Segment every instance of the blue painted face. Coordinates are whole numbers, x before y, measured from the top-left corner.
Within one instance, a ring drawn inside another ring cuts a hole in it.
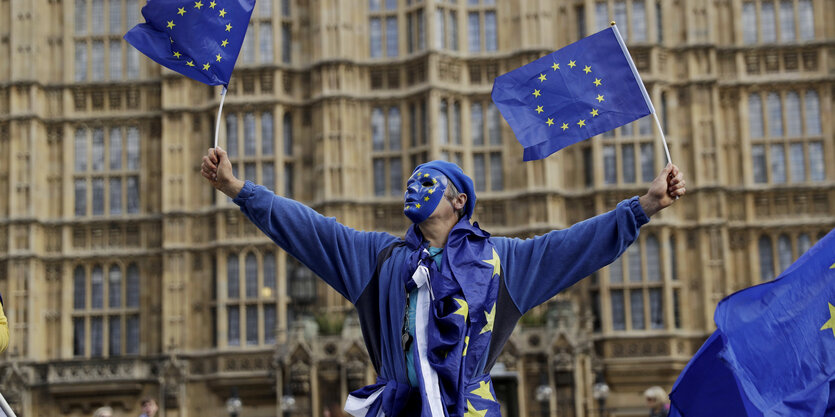
[[[447,177],[438,170],[430,168],[416,170],[408,180],[405,195],[404,214],[413,222],[417,224],[421,223],[429,218],[443,198],[448,182]]]

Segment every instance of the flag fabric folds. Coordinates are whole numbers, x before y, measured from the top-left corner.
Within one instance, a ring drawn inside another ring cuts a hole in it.
[[[524,149],[523,160],[541,159],[567,146],[641,118],[654,112],[653,106],[617,28],[612,26],[496,78],[493,85],[492,98],[495,104],[509,124]]]
[[[136,25],[124,36],[125,40],[144,54],[161,65],[188,77],[210,85],[228,85],[236,61],[242,45],[256,0],[149,0],[141,10],[146,22]]]
[[[835,416],[835,397],[831,391],[835,386],[835,231],[833,230],[773,281],[743,290],[729,296],[719,303],[714,318],[718,329],[694,357],[679,377],[670,395],[676,412],[683,416],[745,415],[750,416]],[[742,413],[716,413],[722,405],[746,411]],[[716,393],[725,390],[732,392],[723,396]]]

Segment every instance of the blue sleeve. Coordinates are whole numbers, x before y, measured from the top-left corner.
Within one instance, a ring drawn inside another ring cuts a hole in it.
[[[398,239],[394,235],[378,232],[360,232],[339,223],[332,217],[325,217],[308,207],[296,201],[278,196],[266,188],[247,181],[234,201],[251,221],[280,247],[300,261],[351,302],[355,303],[375,271],[377,253]]]
[[[492,238],[500,257],[506,284],[509,294],[522,314],[532,308],[548,300],[559,292],[610,263],[623,253],[629,245],[637,239],[640,227],[649,221],[636,197],[620,202],[614,210],[580,222],[567,229],[554,231],[529,239],[507,238]]]

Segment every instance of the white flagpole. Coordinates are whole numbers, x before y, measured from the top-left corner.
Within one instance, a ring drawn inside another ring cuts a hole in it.
[[[222,110],[225,99],[227,92],[227,86],[223,86],[221,94],[221,99],[217,117],[215,133],[214,144],[214,148],[218,148],[218,142],[219,128],[221,120]]]
[[[15,413],[13,411],[2,395],[1,393],[0,396],[0,413],[2,413],[7,417],[16,417]]]
[[[666,141],[664,133],[658,117],[656,112],[652,112],[653,116],[660,134],[661,134],[662,141],[668,162],[672,163],[669,150],[668,145]]]

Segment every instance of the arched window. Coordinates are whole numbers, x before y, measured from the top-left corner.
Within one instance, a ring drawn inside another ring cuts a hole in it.
[[[438,126],[439,142],[441,145],[445,145],[449,143],[448,122],[449,119],[448,114],[448,105],[446,100],[442,99],[440,102],[439,111],[439,119]]]
[[[245,292],[246,298],[257,298],[258,292],[258,266],[256,257],[254,253],[251,252],[246,255],[245,262]]]
[[[86,306],[86,276],[85,271],[83,266],[77,266],[74,271],[73,289],[74,297],[73,305],[75,310],[83,310]]]
[[[671,264],[671,280],[678,280],[677,268],[676,241],[675,236],[671,235],[669,239],[669,253],[670,253],[669,257]]]
[[[759,93],[753,93],[749,95],[749,133],[751,138],[762,138],[764,135],[764,131],[762,115],[762,101]]]
[[[244,114],[244,155],[249,156],[254,156],[256,153],[257,146],[256,148],[255,125],[255,116],[252,112],[248,112]]]
[[[660,251],[658,239],[653,235],[649,235],[645,241],[646,249],[647,275],[648,282],[660,282],[661,278]]]
[[[459,101],[454,101],[452,107],[452,143],[460,145],[462,143],[461,134],[461,106]]]
[[[481,103],[476,102],[471,104],[471,126],[472,144],[475,146],[479,146],[484,144],[483,129],[482,130],[483,122],[483,112]]]
[[[111,265],[108,276],[108,291],[109,307],[116,308],[121,307],[122,299],[121,287],[122,277],[121,268],[117,265]]]
[[[383,150],[385,145],[384,142],[384,117],[382,109],[378,107],[372,109],[371,121],[372,133],[372,150]]]
[[[623,283],[623,262],[622,256],[614,260],[609,266],[609,273],[610,283]]]
[[[769,136],[773,138],[783,136],[782,109],[780,97],[778,93],[774,92],[770,92],[767,98],[768,114],[769,132]]]
[[[267,156],[273,155],[274,149],[274,127],[273,116],[271,112],[263,112],[261,116],[261,129],[262,133],[261,138],[261,151],[262,155]],[[265,4],[270,2],[261,2]]]
[[[394,106],[389,108],[388,121],[388,130],[389,150],[401,150],[401,118],[400,109]]]
[[[789,91],[786,95],[786,125],[787,135],[791,137],[798,137],[802,135],[801,112],[800,100],[797,92],[793,91]]]
[[[265,289],[269,288],[271,290],[269,292],[263,291],[266,296],[275,295],[277,286],[276,285],[276,267],[275,256],[273,252],[269,252],[264,254],[263,259],[263,266],[264,274],[263,281],[263,286]]]
[[[759,256],[759,261],[761,281],[767,281],[774,278],[773,253],[771,239],[765,235],[759,238],[758,244]]]
[[[808,90],[806,93],[804,98],[805,102],[805,110],[806,132],[807,135],[821,135],[821,129],[820,112],[818,95],[815,90]]]
[[[285,112],[283,119],[283,133],[284,155],[287,156],[293,156],[293,135],[292,116],[290,112]]]
[[[629,278],[629,282],[642,282],[643,278],[642,265],[641,266],[642,256],[640,243],[636,242],[626,251],[628,258]]]
[[[238,154],[238,131],[237,114],[229,114],[226,118],[226,123],[227,147],[226,149],[229,157],[236,157]]]
[[[103,271],[101,266],[97,265],[93,267],[91,277],[91,309],[99,309],[103,308],[104,304],[103,299]]]
[[[778,237],[778,251],[779,267],[781,272],[786,270],[791,264],[794,258],[792,252],[791,241],[787,235],[783,234]]]
[[[231,299],[236,299],[240,297],[239,284],[240,286],[239,277],[239,262],[237,254],[229,254],[227,258],[227,297]]]
[[[798,255],[801,256],[808,251],[811,247],[811,242],[809,234],[803,233],[798,236]]]
[[[128,267],[127,271],[126,290],[126,306],[130,308],[135,308],[139,307],[140,299],[139,270],[135,263],[131,263]]]

